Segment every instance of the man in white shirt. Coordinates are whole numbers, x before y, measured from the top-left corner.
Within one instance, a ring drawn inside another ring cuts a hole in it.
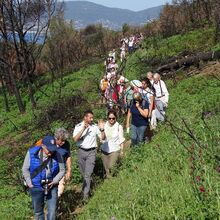
[[[89,196],[91,180],[91,175],[92,175],[95,164],[97,143],[97,135],[100,139],[104,140],[105,138],[104,127],[104,123],[100,121],[98,126],[95,124],[93,124],[93,112],[91,111],[85,111],[83,121],[75,126],[75,128],[73,132],[73,138],[78,148],[78,163],[80,171],[84,179],[82,191],[83,191],[84,200],[87,200]]]
[[[154,76],[154,83],[153,85],[155,89],[156,93],[155,102],[156,100],[156,116],[158,120],[163,121],[164,121],[165,112],[166,108],[168,105],[169,95],[165,82],[163,81],[158,73],[155,73]]]

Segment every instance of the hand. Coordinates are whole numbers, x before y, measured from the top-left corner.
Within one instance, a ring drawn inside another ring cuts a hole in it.
[[[53,182],[49,182],[51,183],[48,183],[48,189],[51,189],[53,187],[54,183]]]
[[[124,153],[122,149],[120,152],[120,157],[123,157]]]
[[[166,102],[164,102],[164,106],[167,107],[168,107],[168,103]]]
[[[28,184],[29,189],[33,188],[34,187],[31,183],[29,186]]]
[[[129,134],[130,129],[129,126],[126,130],[126,133]]]
[[[68,182],[70,180],[71,176],[71,171],[67,171],[66,176],[65,174],[65,178]]]
[[[89,126],[90,125],[86,122],[84,122],[84,129],[88,128]]]
[[[98,121],[98,125],[99,129],[103,130],[104,128],[105,123],[104,123],[103,119],[101,119]]]
[[[137,100],[136,102],[136,107],[139,108],[140,106],[140,104]]]

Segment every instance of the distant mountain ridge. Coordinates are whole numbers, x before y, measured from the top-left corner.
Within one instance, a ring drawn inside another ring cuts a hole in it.
[[[164,6],[159,6],[142,10],[137,12],[125,9],[113,8],[108,7],[87,1],[65,1],[65,19],[69,20],[73,20],[75,25],[77,29],[83,28],[90,24],[102,23],[103,26],[112,29],[117,29],[115,30],[121,29],[122,25],[126,23],[133,25],[141,25],[159,17],[160,13]]]

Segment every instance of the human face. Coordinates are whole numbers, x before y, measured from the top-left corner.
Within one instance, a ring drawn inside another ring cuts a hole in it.
[[[51,152],[49,151],[45,145],[42,146],[42,147],[44,154],[48,157],[52,156],[51,155]]]
[[[154,83],[156,83],[157,84],[159,80],[159,78],[158,77],[154,77]]]
[[[66,140],[56,139],[56,145],[60,147],[62,147],[64,145],[65,141]]]
[[[109,114],[108,119],[108,121],[110,125],[114,125],[116,121],[116,116],[113,114]]]
[[[90,113],[88,114],[84,117],[84,121],[89,124],[92,124],[93,120],[93,114]]]
[[[153,80],[153,74],[151,73],[149,73],[148,72],[147,77],[149,80]]]
[[[147,88],[147,83],[144,81],[142,81],[142,88],[145,89]]]

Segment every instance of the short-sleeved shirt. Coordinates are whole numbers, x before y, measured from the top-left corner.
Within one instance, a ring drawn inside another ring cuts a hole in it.
[[[85,149],[96,148],[97,146],[97,135],[100,139],[101,137],[101,133],[97,125],[95,124],[91,124],[93,125],[89,125],[89,127],[85,129],[81,136],[80,140],[76,142],[76,145],[81,148]],[[82,130],[84,126],[84,122],[80,122],[82,123],[77,124],[74,129],[73,133],[73,137],[74,137]]]
[[[130,109],[132,117],[132,119],[131,124],[137,127],[146,126],[148,125],[148,118],[143,117],[137,108],[133,99]],[[149,109],[149,105],[147,101],[146,100],[142,100],[141,108],[144,109]]]

